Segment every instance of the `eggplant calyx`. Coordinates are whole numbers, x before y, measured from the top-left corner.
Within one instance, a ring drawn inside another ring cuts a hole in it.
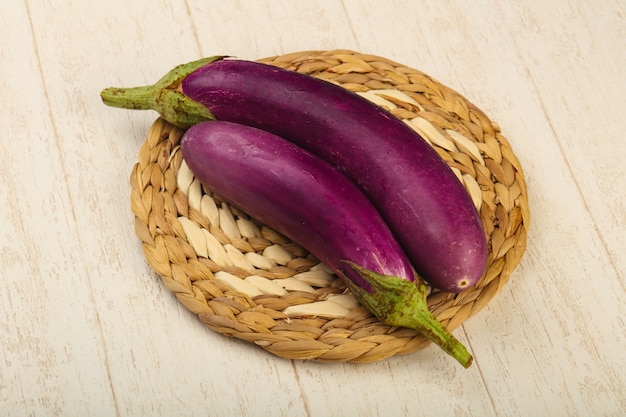
[[[104,104],[113,107],[140,110],[155,110],[168,122],[184,129],[203,121],[214,120],[216,119],[205,106],[191,99],[178,89],[185,77],[202,67],[210,63],[225,58],[221,56],[214,56],[179,65],[170,71],[156,83],[152,85],[129,88],[110,87],[101,91],[100,95]]]
[[[426,284],[417,276],[415,283],[399,277],[380,274],[362,267],[350,261],[344,261],[360,275],[374,290],[370,292],[345,278],[348,286],[357,299],[385,325],[415,329],[439,346],[447,353],[453,357],[467,369],[472,363],[473,358],[461,342],[456,339],[434,316],[429,310],[427,305]]]

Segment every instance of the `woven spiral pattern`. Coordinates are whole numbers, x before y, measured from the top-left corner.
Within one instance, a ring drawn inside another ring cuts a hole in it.
[[[352,303],[343,283],[300,246],[250,218],[242,211],[225,203],[200,186],[186,171],[179,147],[182,131],[159,118],[152,126],[131,175],[131,206],[136,219],[135,231],[142,243],[147,261],[178,300],[214,331],[253,343],[279,357],[333,362],[373,362],[398,354],[406,354],[423,348],[430,342],[414,330],[385,326],[359,304]],[[478,284],[459,295],[434,290],[428,297],[429,306],[437,319],[451,331],[486,306],[505,284],[523,255],[530,216],[522,167],[497,125],[461,95],[421,72],[383,58],[345,50],[299,52],[260,60],[266,63],[309,74],[338,84],[384,106],[419,132],[450,165],[471,195],[480,212],[489,244],[488,270]]]

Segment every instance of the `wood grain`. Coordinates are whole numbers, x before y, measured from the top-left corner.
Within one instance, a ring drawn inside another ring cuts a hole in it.
[[[0,169],[0,333],[0,408],[6,416],[132,416],[139,415],[344,416],[431,415],[454,416],[621,416],[626,414],[626,275],[626,192],[626,175],[622,153],[626,120],[623,115],[626,9],[621,2],[562,0],[506,5],[487,0],[451,2],[325,0],[316,2],[159,0],[63,2],[20,0],[0,3],[0,95],[3,102]],[[329,365],[278,359],[255,347],[211,332],[173,298],[148,267],[133,229],[128,176],[155,113],[113,110],[102,105],[97,93],[109,85],[136,85],[155,81],[170,67],[203,55],[226,54],[252,59],[301,50],[346,48],[381,55],[423,71],[459,91],[501,125],[526,171],[533,218],[525,257],[505,288],[485,309],[454,332],[474,353],[476,364],[467,370],[458,369],[436,347],[370,365]]]

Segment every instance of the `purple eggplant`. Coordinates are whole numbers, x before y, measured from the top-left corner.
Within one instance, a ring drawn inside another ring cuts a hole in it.
[[[313,153],[338,168],[364,191],[380,213],[406,252],[418,274],[433,286],[444,291],[458,293],[474,285],[484,274],[488,255],[486,239],[480,217],[469,195],[445,161],[414,131],[399,119],[373,103],[334,84],[303,74],[255,62],[214,57],[179,66],[154,85],[130,89],[108,88],[100,94],[106,104],[118,107],[157,110],[169,122],[185,128],[201,120],[229,121],[259,128],[278,135]]]
[[[229,122],[214,121],[197,124],[186,131],[181,141],[182,155],[190,170],[203,185],[227,201],[301,245],[341,276],[358,300],[385,324],[417,329],[436,343],[467,368],[473,359],[460,342],[453,337],[429,311],[426,304],[425,284],[418,279],[406,255],[373,205],[357,186],[334,167],[294,144],[266,131]]]

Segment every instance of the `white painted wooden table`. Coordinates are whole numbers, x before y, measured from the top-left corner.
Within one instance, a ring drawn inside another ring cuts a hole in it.
[[[74,1],[5,0],[0,3],[0,303],[0,416],[625,416],[626,410],[626,173],[624,151],[626,144],[626,4],[622,1],[599,0],[422,2],[418,1],[255,1],[147,0]],[[251,345],[211,332],[175,300],[148,266],[133,230],[128,177],[155,113],[114,110],[101,104],[99,90],[110,85],[138,85],[154,81],[172,66],[207,55],[226,54],[252,59],[301,50],[346,48],[384,56],[428,73],[466,96],[499,123],[526,170],[533,218],[525,257],[507,285],[489,306],[454,332],[475,355],[475,364],[466,371],[435,347],[369,365],[300,363],[276,358]]]

